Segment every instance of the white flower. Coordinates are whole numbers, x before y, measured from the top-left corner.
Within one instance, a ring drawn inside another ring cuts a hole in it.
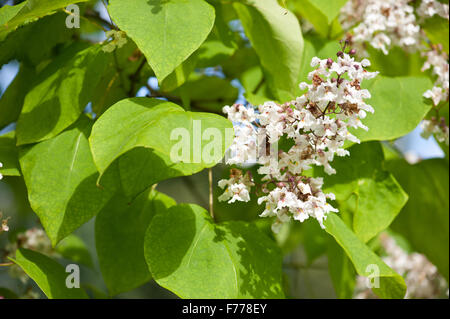
[[[0,181],[3,177],[3,176],[0,172]],[[0,168],[4,167],[3,166],[3,165],[0,161]]]

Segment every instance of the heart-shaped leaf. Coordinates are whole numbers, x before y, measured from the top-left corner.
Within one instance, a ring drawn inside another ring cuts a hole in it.
[[[125,31],[130,38],[132,38],[147,58],[160,83],[196,50],[206,39],[214,24],[215,15],[213,7],[203,0],[127,0],[111,0],[108,7],[112,18],[117,24],[121,30]]]
[[[121,184],[127,197],[132,198],[153,184],[172,177],[190,175],[212,166],[222,159],[224,153],[231,143],[234,137],[232,123],[223,117],[214,114],[195,112],[186,112],[178,105],[157,99],[143,98],[133,98],[123,100],[115,104],[102,115],[94,125],[89,139],[94,160],[102,177],[110,165],[117,160]]]
[[[256,226],[242,222],[227,222],[220,224],[215,224],[206,210],[198,206],[185,204],[171,207],[168,211],[155,215],[147,231],[145,239],[145,257],[150,270],[157,283],[184,298],[283,298],[281,268],[282,256],[280,250],[272,240],[258,230]]]

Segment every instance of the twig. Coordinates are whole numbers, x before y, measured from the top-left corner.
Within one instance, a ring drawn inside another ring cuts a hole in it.
[[[0,263],[0,267],[5,267],[14,265],[14,263],[12,262],[8,262],[6,263]]]
[[[93,19],[102,24],[106,26],[110,29],[114,29],[116,28],[113,24],[106,20],[101,17],[98,12],[89,9],[87,10],[86,10],[84,14],[86,18],[91,19]]]
[[[128,94],[128,96],[132,97],[133,96],[133,92],[135,88],[136,83],[139,78],[140,73],[144,66],[145,66],[147,60],[144,56],[143,60],[135,72],[129,76],[130,82],[130,88]]]

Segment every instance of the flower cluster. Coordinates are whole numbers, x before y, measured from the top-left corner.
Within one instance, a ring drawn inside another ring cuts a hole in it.
[[[424,97],[432,99],[434,105],[436,106],[442,101],[447,101],[449,96],[449,70],[448,55],[442,50],[441,46],[437,45],[438,46],[433,46],[431,50],[422,54],[422,55],[426,57],[426,61],[423,66],[421,70],[424,71],[428,69],[432,69],[432,72],[436,79],[433,89],[429,90],[424,93]]]
[[[341,9],[341,20],[346,27],[351,27],[350,21],[361,21],[353,30],[354,35],[352,40],[356,43],[368,41],[374,48],[382,50],[383,54],[388,54],[390,46],[399,46],[408,49],[414,49],[419,45],[420,35],[420,26],[417,25],[413,7],[408,4],[409,0],[368,0],[364,1],[358,0],[351,0]],[[360,14],[359,18],[354,14]]]
[[[449,18],[449,5],[440,2],[435,0],[422,0],[420,6],[416,9],[417,14],[421,17],[426,18],[432,17],[437,14],[437,15],[448,20]]]
[[[447,143],[445,144],[449,145],[449,128],[446,124],[444,116],[439,120],[438,121],[436,117],[432,117],[431,120],[423,120],[421,124],[422,130],[421,136],[426,139],[428,139],[433,134],[436,139],[436,140],[442,143]]]
[[[407,50],[414,51],[422,48],[422,43],[428,43],[431,49],[421,55],[427,59],[422,68],[422,72],[431,69],[436,80],[433,88],[424,92],[423,96],[432,100],[434,105],[434,109],[439,117],[439,104],[444,101],[448,101],[449,95],[449,69],[448,56],[442,49],[442,44],[432,44],[418,23],[425,19],[437,15],[449,20],[449,6],[435,0],[423,0],[415,11],[420,21],[416,19],[413,6],[409,4],[410,0],[350,0],[341,10],[340,20],[346,31],[356,25],[349,37],[352,43],[360,46],[363,53],[364,42],[368,41],[372,47],[382,50],[384,54],[388,54],[389,48],[394,45],[399,46]],[[423,136],[428,137],[432,134],[441,142],[448,142],[448,126],[441,120],[426,120],[421,124],[424,129]]]
[[[432,49],[421,55],[426,56],[426,61],[422,67],[422,71],[431,69],[433,74],[436,78],[433,88],[425,92],[423,96],[432,100],[434,109],[439,116],[439,110],[443,106],[439,103],[448,101],[449,97],[449,69],[448,56],[442,49],[441,45],[433,45]],[[423,128],[422,136],[427,139],[432,133],[439,142],[445,142],[448,146],[449,142],[449,128],[445,122],[445,118],[441,117],[440,119],[434,117],[429,120],[424,120],[422,123],[422,130]]]
[[[355,50],[346,51],[347,41],[342,50],[338,52],[336,61],[330,58],[322,60],[314,56],[310,65],[315,68],[307,77],[312,83],[301,83],[299,87],[307,92],[294,100],[281,105],[274,102],[267,102],[255,108],[241,105],[225,106],[224,111],[234,124],[236,136],[230,150],[231,155],[226,158],[227,164],[242,164],[246,162],[253,162],[259,164],[258,172],[262,177],[261,191],[265,194],[258,199],[259,204],[265,203],[265,209],[261,217],[277,216],[272,228],[276,232],[282,223],[293,218],[301,222],[311,217],[316,218],[323,228],[323,221],[329,212],[338,212],[326,200],[335,198],[333,194],[323,194],[322,189],[323,179],[307,177],[302,174],[314,166],[323,166],[326,174],[335,174],[335,170],[330,164],[336,156],[345,156],[350,154],[343,147],[345,141],[360,143],[357,138],[348,131],[350,127],[368,129],[360,120],[366,116],[366,112],[374,112],[373,108],[363,101],[371,96],[368,91],[360,87],[363,80],[373,78],[378,72],[368,72],[365,68],[371,64],[367,59],[357,63],[354,58]],[[230,179],[219,181],[219,186],[226,189],[220,200],[232,202],[249,200],[250,187],[254,185],[251,175],[238,172],[234,170]],[[291,147],[278,150],[279,141],[288,141]]]
[[[51,254],[52,250],[51,242],[50,241],[43,229],[34,227],[25,231],[25,232],[18,235],[17,239],[20,246],[27,249],[34,250],[41,252],[45,254]]]
[[[409,254],[399,247],[393,238],[383,233],[380,237],[380,241],[382,246],[388,255],[382,260],[395,271],[404,277],[407,287],[407,292],[404,298],[433,298],[444,297],[446,286],[445,279],[439,275],[437,268],[423,255],[418,253],[413,253]],[[366,277],[358,277],[356,298],[360,299],[375,298],[370,289],[366,288]]]

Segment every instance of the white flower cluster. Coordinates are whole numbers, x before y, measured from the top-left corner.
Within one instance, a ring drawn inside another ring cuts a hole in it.
[[[437,14],[438,15],[448,20],[449,18],[449,5],[440,2],[435,0],[422,0],[420,6],[416,9],[417,14],[421,17],[427,18],[432,17]]]
[[[409,254],[399,247],[392,237],[383,234],[380,237],[381,244],[388,255],[382,260],[395,271],[405,278],[405,282],[407,286],[407,292],[404,298],[432,298],[443,297],[446,289],[448,289],[444,279],[439,274],[437,269],[424,255],[417,253],[413,253]],[[374,297],[370,290],[365,288],[366,278],[359,276],[356,289],[358,292],[355,298],[362,299]]]
[[[435,47],[423,55],[427,57],[427,59],[422,68],[422,71],[432,68],[432,73],[436,76],[436,80],[433,88],[429,90],[424,93],[424,97],[432,99],[434,105],[436,106],[442,101],[447,101],[449,96],[449,70],[448,55],[437,47]]]
[[[447,101],[449,96],[449,70],[448,55],[438,46],[433,46],[433,49],[428,52],[421,54],[426,57],[426,61],[423,66],[421,70],[424,71],[431,68],[432,70],[432,74],[436,76],[436,80],[433,89],[429,90],[424,93],[424,97],[429,98],[433,100],[433,104],[436,106],[442,101]]]
[[[426,56],[426,61],[422,67],[422,71],[432,69],[432,73],[437,78],[432,89],[425,92],[423,96],[432,100],[433,101],[434,109],[439,112],[440,107],[437,106],[442,102],[448,101],[449,95],[449,69],[448,56],[442,49],[440,45],[433,45],[432,49],[421,55]],[[449,128],[446,123],[444,118],[438,119],[433,117],[431,120],[424,120],[422,123],[422,136],[427,139],[432,133],[439,142],[444,142],[449,146]]]
[[[301,222],[310,217],[317,219],[321,226],[328,213],[338,211],[327,203],[327,199],[334,199],[334,194],[323,194],[322,189],[323,179],[302,176],[304,172],[315,166],[322,166],[328,175],[336,172],[330,165],[335,155],[344,157],[350,153],[342,147],[345,141],[360,142],[357,138],[349,132],[348,127],[368,129],[360,120],[366,116],[366,112],[374,112],[373,108],[363,101],[371,96],[368,91],[360,87],[361,81],[375,77],[378,72],[369,72],[364,69],[371,63],[366,59],[359,63],[351,56],[355,51],[350,49],[349,54],[339,51],[337,61],[330,58],[322,60],[316,57],[312,58],[311,66],[316,68],[307,75],[312,84],[301,83],[300,88],[308,92],[295,100],[282,105],[272,102],[266,102],[255,109],[238,104],[224,107],[224,111],[234,124],[236,136],[230,150],[232,155],[227,157],[227,164],[242,164],[249,161],[259,163],[258,174],[262,175],[262,192],[267,195],[258,198],[258,204],[265,203],[265,211],[259,216],[264,217],[277,216],[272,228],[276,232],[282,223],[293,218]],[[226,189],[220,200],[232,202],[250,200],[250,187],[254,185],[250,175],[238,173],[234,170],[230,179],[219,181],[219,186]],[[282,139],[289,141],[292,146],[286,150],[278,150],[278,142]]]
[[[436,139],[436,140],[442,143],[447,143],[445,144],[449,145],[449,127],[446,125],[445,118],[442,117],[439,122],[434,116],[431,120],[423,120],[421,124],[422,131],[421,136],[426,139],[428,139],[433,134]]]
[[[370,42],[371,46],[382,51],[384,54],[388,54],[389,48],[393,46],[399,46],[408,49],[414,49],[419,45],[420,35],[420,26],[417,25],[413,7],[408,4],[409,0],[368,0],[364,1],[358,0],[350,0],[342,9],[340,18],[344,26],[348,28],[351,27],[350,21],[361,22],[353,30],[354,35],[352,39],[355,43]]]
[[[52,252],[52,248],[50,240],[47,236],[43,229],[35,227],[30,229],[29,229],[24,233],[19,234],[17,239],[20,244],[20,246],[27,249],[34,250],[41,252],[45,254],[49,254]]]
[[[421,41],[430,42],[416,20],[413,6],[409,5],[410,0],[349,0],[341,10],[340,20],[344,28],[348,30],[356,24],[358,24],[352,31],[353,35],[348,35],[351,42],[363,49],[364,42],[368,41],[372,47],[382,50],[386,55],[391,46],[396,45],[411,51],[421,49]],[[436,80],[433,88],[425,92],[423,96],[432,100],[434,105],[434,109],[439,113],[438,104],[449,99],[449,69],[448,56],[442,49],[442,44],[431,44],[431,50],[421,54],[427,59],[422,68],[422,72],[431,69]],[[449,6],[435,0],[422,0],[416,11],[421,20],[437,15],[449,20]],[[448,143],[448,126],[441,120],[426,120],[421,124],[424,130],[422,135],[427,138],[433,133],[437,140]]]

